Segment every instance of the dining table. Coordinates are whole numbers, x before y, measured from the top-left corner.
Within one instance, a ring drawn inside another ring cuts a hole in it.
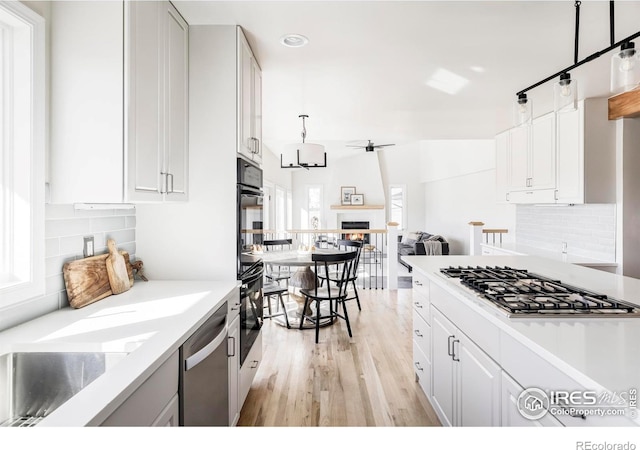
[[[305,300],[304,296],[300,291],[303,289],[312,289],[316,286],[317,279],[316,275],[312,268],[314,265],[312,258],[313,253],[322,254],[331,254],[344,253],[347,251],[336,248],[316,248],[312,250],[281,250],[265,251],[261,256],[265,265],[278,266],[286,266],[297,269],[292,272],[288,282],[288,297],[297,304],[291,308],[288,308],[286,312],[291,328],[292,329],[298,329],[303,316]],[[324,326],[331,325],[335,320],[335,318],[321,319],[320,326]],[[287,326],[283,316],[277,316],[273,318],[278,325]],[[315,317],[315,311],[307,304],[307,309],[304,315]],[[315,324],[308,321],[303,323],[303,329],[310,328],[315,328]],[[329,314],[324,309],[329,307],[321,306],[321,316]]]

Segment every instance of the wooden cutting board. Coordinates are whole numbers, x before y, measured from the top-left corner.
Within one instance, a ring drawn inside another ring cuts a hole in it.
[[[119,294],[128,290],[132,286],[129,280],[126,262],[123,256],[118,251],[114,240],[110,238],[107,242],[109,255],[105,262],[112,294]]]
[[[105,254],[72,261],[65,263],[63,267],[63,274],[69,302],[73,308],[80,308],[109,296],[113,294],[109,280],[106,264],[106,260],[109,254]],[[118,251],[124,258],[129,279],[130,287],[133,286],[133,270],[129,260],[129,254],[125,251]]]

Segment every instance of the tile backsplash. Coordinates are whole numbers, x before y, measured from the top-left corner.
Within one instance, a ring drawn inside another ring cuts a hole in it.
[[[0,314],[0,331],[56,310],[69,306],[62,271],[65,262],[83,258],[84,236],[94,236],[94,255],[107,253],[107,240],[111,238],[115,240],[118,249],[128,251],[131,260],[135,259],[136,244],[135,239],[136,216],[134,209],[76,210],[72,204],[46,204],[45,212],[45,295],[2,310]]]
[[[518,244],[536,247],[546,250],[561,252],[563,242],[567,243],[567,253],[584,257],[607,261],[615,261],[616,235],[616,210],[615,204],[591,204],[587,205],[562,206],[518,205],[516,209],[516,240]]]

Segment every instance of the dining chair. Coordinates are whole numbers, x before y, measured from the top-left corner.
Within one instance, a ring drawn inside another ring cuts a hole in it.
[[[271,318],[280,316],[284,316],[285,323],[287,328],[290,328],[286,307],[284,302],[283,295],[288,293],[287,287],[282,286],[274,282],[268,282],[263,285],[263,297],[266,301],[266,305],[268,313],[267,315],[263,315],[264,318]],[[276,304],[276,313],[273,312],[272,301],[276,296],[278,300]],[[282,309],[280,312],[280,306]]]
[[[341,250],[350,251],[356,251],[357,255],[347,281],[347,296],[346,301],[355,299],[359,309],[361,312],[361,305],[359,300],[359,296],[357,288],[358,269],[360,258],[364,243],[358,240],[341,239],[336,241],[336,247]],[[328,275],[323,273],[318,275],[321,281],[321,286],[328,277],[330,281],[336,282],[336,278],[340,274],[334,269],[330,271]]]
[[[268,281],[272,281],[278,284],[284,280],[288,287],[288,281],[291,276],[291,271],[289,266],[283,266],[271,264],[268,264],[266,268],[265,275]],[[265,251],[280,251],[291,250],[292,246],[292,239],[277,239],[273,240],[263,240],[263,247]]]
[[[320,324],[323,319],[328,319],[332,321],[336,318],[340,318],[345,321],[350,338],[352,334],[345,301],[347,294],[347,283],[357,255],[357,250],[352,252],[334,253],[327,254],[323,253],[312,253],[312,258],[315,273],[330,273],[335,270],[336,265],[339,269],[335,272],[339,275],[329,280],[336,281],[335,285],[329,282],[324,286],[320,286],[320,281],[316,280],[315,287],[299,290],[305,298],[303,312],[307,311],[311,301],[315,301],[315,314],[303,314],[300,321],[299,329],[302,329],[305,319],[315,324],[315,343],[319,343],[319,334]],[[321,305],[324,301],[329,303],[328,314],[321,315]],[[338,310],[342,304],[342,315]]]

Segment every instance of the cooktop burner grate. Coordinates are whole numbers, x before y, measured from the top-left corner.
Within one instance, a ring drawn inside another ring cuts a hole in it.
[[[448,277],[459,279],[460,283],[469,288],[505,311],[510,315],[565,315],[569,316],[582,315],[590,315],[607,316],[625,314],[640,315],[640,309],[633,305],[604,295],[566,284],[556,280],[529,272],[523,269],[516,269],[509,267],[468,267],[445,267],[440,271]]]

